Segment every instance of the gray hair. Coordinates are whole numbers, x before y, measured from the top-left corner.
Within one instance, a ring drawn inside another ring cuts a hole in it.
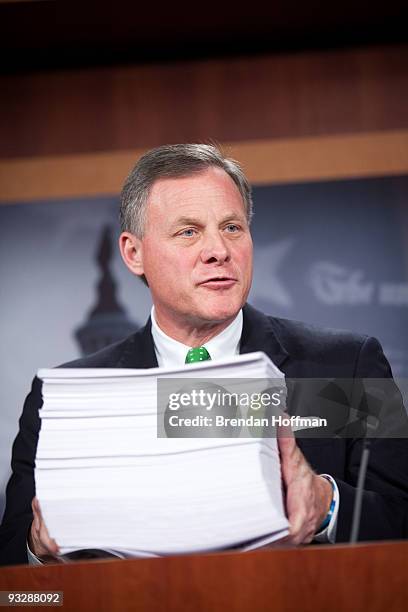
[[[225,157],[219,148],[213,145],[203,144],[177,144],[173,145],[164,145],[153,149],[144,154],[138,161],[126,180],[122,190],[119,217],[122,231],[129,231],[141,239],[144,235],[147,199],[154,182],[162,178],[180,178],[200,173],[211,167],[219,167],[229,175],[236,185],[242,197],[246,212],[248,223],[250,223],[253,213],[253,206],[250,185],[239,164],[235,160]]]

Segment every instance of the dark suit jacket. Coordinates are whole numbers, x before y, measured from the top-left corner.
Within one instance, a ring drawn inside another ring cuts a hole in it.
[[[247,304],[244,308],[243,332],[241,338],[240,353],[264,351],[288,378],[331,378],[352,379],[360,377],[385,378],[392,376],[390,367],[377,340],[345,332],[318,329],[298,322],[266,316]],[[408,452],[406,439],[380,440],[373,441],[365,488],[360,531],[360,540],[401,538],[406,536],[408,508]],[[35,377],[20,419],[20,429],[13,446],[12,459],[12,475],[7,487],[7,503],[0,534],[0,564],[27,563],[26,545],[27,536],[32,520],[31,501],[35,494],[34,465],[40,422],[38,411],[42,404],[41,382]],[[336,479],[340,493],[340,507],[338,516],[337,541],[345,541],[349,538],[352,512],[362,444],[361,439],[311,439],[298,439],[299,445],[313,468],[319,473],[329,473]],[[148,368],[157,366],[149,319],[146,326],[128,338],[97,353],[67,364],[61,367],[89,367]]]

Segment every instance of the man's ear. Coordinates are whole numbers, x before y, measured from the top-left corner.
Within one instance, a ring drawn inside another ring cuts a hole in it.
[[[122,232],[119,238],[119,247],[121,255],[125,264],[132,273],[138,276],[144,275],[143,258],[143,250],[142,241],[133,234],[129,232]]]

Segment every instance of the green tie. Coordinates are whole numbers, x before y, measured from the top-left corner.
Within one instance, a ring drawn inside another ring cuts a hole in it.
[[[185,364],[189,364],[197,362],[211,360],[211,357],[205,346],[195,348],[191,348],[188,352],[185,359]]]

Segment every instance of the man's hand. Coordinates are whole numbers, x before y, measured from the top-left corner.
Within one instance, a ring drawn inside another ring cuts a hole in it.
[[[286,508],[290,526],[289,542],[296,545],[310,543],[319,527],[326,517],[330,507],[333,493],[331,484],[328,480],[314,473],[298,446],[292,431],[285,427],[278,430],[278,444],[280,453],[282,474],[286,492]]]
[[[34,517],[29,535],[28,544],[31,551],[44,562],[52,560],[54,562],[56,561],[55,556],[59,551],[58,545],[56,544],[55,540],[51,539],[43,519],[38,501],[35,496],[32,501],[32,508]]]

